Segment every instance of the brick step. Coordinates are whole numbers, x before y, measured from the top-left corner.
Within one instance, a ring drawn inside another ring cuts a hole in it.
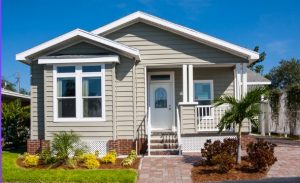
[[[151,144],[151,149],[177,149],[178,148],[178,144],[174,143],[172,144],[168,143],[170,144],[155,143],[153,144]]]
[[[156,139],[151,139],[151,143],[176,143],[179,141],[176,139],[162,139],[154,138]]]
[[[150,154],[153,155],[179,155],[179,150],[175,149],[171,149],[167,150],[163,149],[165,150],[152,149],[154,150],[151,150]]]

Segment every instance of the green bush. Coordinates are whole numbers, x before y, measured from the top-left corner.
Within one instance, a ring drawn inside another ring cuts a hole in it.
[[[115,164],[116,160],[116,152],[114,151],[110,151],[110,152],[105,155],[105,156],[101,158],[101,162],[104,163],[110,163]]]
[[[71,131],[72,132],[61,132],[54,134],[54,138],[52,142],[52,149],[56,156],[59,160],[63,160],[65,161],[69,158],[70,154],[74,154],[79,151],[85,152],[86,147],[82,146],[82,143],[78,135]]]
[[[38,165],[39,157],[38,155],[32,155],[26,154],[25,153],[23,162],[26,167],[33,167]]]
[[[66,165],[67,167],[72,169],[76,168],[77,163],[76,159],[70,158],[72,159],[68,159],[66,162]]]
[[[50,152],[52,151],[47,150],[43,150],[40,154],[40,159],[43,160],[44,165],[45,164],[52,164],[56,162],[57,162],[57,158],[53,156],[54,155]]]
[[[131,166],[133,164],[137,157],[135,149],[134,151],[133,149],[125,159],[123,159],[122,164],[124,166]]]
[[[84,163],[87,168],[90,169],[95,169],[99,167],[100,165],[99,161],[96,159],[87,159]]]
[[[238,143],[236,139],[228,138],[226,139],[224,139],[222,143],[220,140],[217,140],[212,143],[212,142],[210,139],[206,141],[205,145],[204,143],[204,148],[202,149],[201,150],[202,157],[205,157],[206,159],[206,163],[212,165],[216,164],[212,161],[214,157],[215,156],[226,153],[227,154],[233,157],[236,156],[237,152],[237,147]]]
[[[248,144],[247,148],[247,152],[249,159],[249,160],[253,167],[254,168],[258,171],[265,171],[269,169],[277,160],[277,159],[274,155],[274,148],[276,145],[270,142],[265,141],[261,139],[260,139],[256,142],[252,142]]]
[[[19,100],[14,100],[14,101],[7,103],[3,103],[2,106],[2,133],[5,145],[7,146],[16,147],[20,147],[20,145],[25,145],[26,141],[29,137],[30,117],[30,106],[22,106],[21,101]]]
[[[223,152],[215,156],[213,156],[212,161],[214,165],[215,163],[218,167],[220,173],[226,173],[231,170],[234,166],[235,162],[234,156],[231,155],[226,152]]]

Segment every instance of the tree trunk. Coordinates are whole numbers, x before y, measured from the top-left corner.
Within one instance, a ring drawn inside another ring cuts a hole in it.
[[[237,137],[238,141],[238,147],[237,151],[236,164],[240,164],[241,162],[241,137],[242,139],[241,130],[242,125],[240,122],[239,126],[238,135]]]

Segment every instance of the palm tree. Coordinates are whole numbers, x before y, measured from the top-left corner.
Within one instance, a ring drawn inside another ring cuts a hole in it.
[[[243,97],[239,100],[232,96],[224,95],[214,101],[214,106],[219,106],[223,104],[228,104],[232,107],[231,108],[225,112],[224,116],[221,118],[220,123],[216,126],[219,128],[219,132],[222,132],[225,128],[229,128],[233,125],[234,125],[239,128],[238,129],[237,137],[238,141],[237,153],[236,162],[238,164],[240,164],[241,160],[241,131],[243,123],[244,120],[247,119],[254,125],[258,126],[258,122],[257,117],[260,113],[260,106],[261,96],[265,93],[265,89],[261,88],[257,88],[249,92]]]

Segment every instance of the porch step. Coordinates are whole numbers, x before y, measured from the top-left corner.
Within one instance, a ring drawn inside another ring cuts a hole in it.
[[[151,150],[150,154],[153,155],[179,155],[179,150],[177,149],[167,149],[169,150],[164,149],[158,150],[160,149],[155,149]]]
[[[151,142],[151,144],[156,143],[177,143],[178,142],[177,138],[175,139],[167,139],[155,138],[153,139],[152,137]]]
[[[162,149],[178,149],[178,144],[176,143],[151,143],[151,150]]]

